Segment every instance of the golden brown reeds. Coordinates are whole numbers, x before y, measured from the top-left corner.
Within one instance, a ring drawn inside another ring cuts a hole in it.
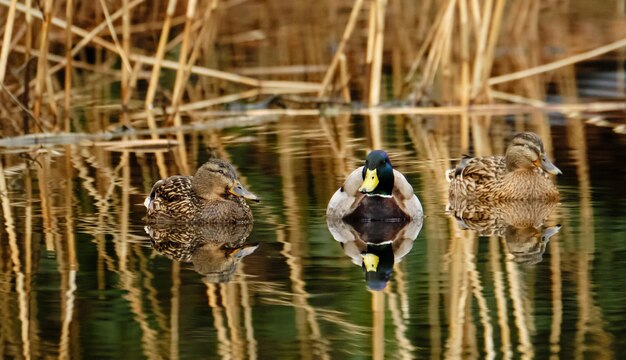
[[[70,130],[70,110],[74,105],[72,97],[77,84],[103,78],[119,80],[119,103],[124,112],[132,116],[141,100],[146,123],[133,123],[153,130],[162,125],[158,113],[163,98],[172,115],[164,120],[178,126],[197,117],[179,111],[191,97],[207,99],[205,116],[222,116],[209,111],[221,110],[228,102],[251,101],[237,96],[253,90],[257,95],[310,93],[324,100],[341,96],[346,101],[358,101],[374,106],[392,99],[388,94],[419,103],[452,106],[453,112],[476,103],[487,104],[519,102],[520,96],[535,104],[545,101],[544,91],[539,91],[554,70],[625,48],[624,33],[620,31],[585,46],[592,49],[581,52],[562,44],[564,56],[554,59],[538,50],[555,39],[537,37],[546,11],[562,16],[568,8],[559,4],[519,3],[508,4],[503,0],[448,0],[438,3],[426,0],[418,4],[402,1],[388,4],[386,0],[357,0],[328,5],[328,9],[309,12],[299,3],[280,3],[281,8],[297,10],[298,20],[288,19],[278,11],[276,25],[263,20],[270,9],[262,4],[208,0],[192,0],[183,4],[173,0],[154,7],[142,0],[120,0],[121,6],[114,13],[108,1],[77,7],[73,0],[63,2],[43,1],[40,10],[28,1],[0,0],[0,6],[7,9],[0,58],[0,81],[21,103],[4,105],[16,113],[21,109],[30,109],[42,128]],[[293,51],[291,33],[283,33],[284,25],[297,31],[309,25],[307,21],[326,25],[307,38],[296,40],[302,52]],[[518,57],[516,48],[505,48],[511,53],[497,54],[495,48],[512,43],[530,47],[533,42],[539,45]],[[463,116],[459,125],[463,148],[468,149],[470,134],[469,117]],[[65,123],[57,123],[59,93],[64,93],[62,104]],[[35,53],[38,60],[30,81],[29,60]],[[220,18],[230,18],[237,11],[243,21],[224,23]],[[112,121],[129,126],[128,116]],[[141,82],[145,69],[151,73],[147,82]],[[392,84],[393,93],[385,91],[387,82]],[[54,74],[64,69],[63,81]],[[24,118],[24,132],[28,132],[28,118]],[[93,51],[98,61],[88,60]],[[37,36],[37,44],[32,44],[33,35]],[[63,57],[56,52],[64,48]]]

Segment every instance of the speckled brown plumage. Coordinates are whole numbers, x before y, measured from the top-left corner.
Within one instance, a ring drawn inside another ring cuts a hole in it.
[[[144,203],[147,209],[147,219],[149,223],[160,222],[220,223],[245,223],[253,221],[252,213],[244,198],[258,200],[255,195],[246,190],[239,182],[234,168],[228,163],[219,159],[212,159],[199,168],[194,176],[173,176],[155,183],[149,195]]]
[[[548,176],[547,171],[556,174],[561,174],[559,170],[548,160],[539,137],[533,133],[526,132],[517,135],[508,147],[506,156],[494,156],[474,158],[464,156],[457,167],[448,171],[447,175],[450,182],[449,193],[449,201],[457,208],[466,207],[465,203],[480,202],[492,203],[522,200],[537,200],[554,201],[558,200],[559,194],[555,186]]]
[[[245,242],[252,228],[252,223],[236,224],[161,224],[149,224],[145,229],[150,236],[152,247],[160,253],[173,260],[193,263],[194,270],[204,276],[207,282],[223,282],[231,279],[240,260],[255,251],[259,244],[251,244]]]
[[[481,202],[466,203],[464,208],[454,208],[448,205],[448,213],[455,217],[459,226],[463,229],[470,229],[480,236],[499,236],[504,237],[509,253],[514,256],[514,260],[519,263],[534,264],[541,261],[547,244],[550,238],[559,231],[560,226],[545,226],[546,220],[558,203],[541,201],[521,201],[504,202],[492,205]]]

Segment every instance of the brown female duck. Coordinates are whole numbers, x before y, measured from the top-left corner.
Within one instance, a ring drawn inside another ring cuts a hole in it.
[[[508,147],[505,156],[494,156],[473,158],[469,157],[464,157],[456,168],[448,171],[449,189],[449,199],[452,206],[457,208],[459,202],[476,201],[496,202],[520,200],[532,200],[557,201],[559,196],[558,190],[547,174],[560,175],[561,171],[549,160],[544,150],[543,144],[539,136],[531,132],[524,132],[515,136]]]
[[[252,212],[244,199],[259,201],[258,197],[242,186],[232,165],[222,159],[211,159],[200,167],[194,176],[173,176],[156,182],[144,203],[147,209],[148,221],[158,222],[229,223],[248,223],[253,221]]]

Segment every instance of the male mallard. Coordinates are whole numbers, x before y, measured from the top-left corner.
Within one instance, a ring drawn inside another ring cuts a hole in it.
[[[559,195],[558,190],[546,174],[560,175],[561,171],[547,158],[541,139],[533,132],[523,132],[515,136],[507,149],[505,156],[494,156],[474,158],[464,156],[456,168],[448,171],[448,180],[450,181],[449,194],[450,203],[455,207],[461,207],[456,203],[470,201],[497,202],[519,200],[533,200],[556,201]]]
[[[423,216],[422,207],[411,186],[402,173],[394,169],[387,154],[379,149],[369,153],[363,166],[359,167],[350,174],[341,188],[336,191],[329,202],[327,209],[327,216],[334,218],[366,220],[389,220],[393,221],[419,219]]]
[[[362,268],[368,289],[373,290],[383,290],[392,275],[394,264],[398,263],[411,251],[413,244],[423,225],[422,219],[402,222],[346,222],[337,218],[327,218],[327,225],[334,239],[340,243],[344,252],[354,263]]]
[[[253,220],[252,212],[244,199],[259,201],[258,197],[242,186],[232,165],[222,159],[211,159],[200,167],[194,176],[173,176],[156,182],[144,203],[147,209],[148,220],[154,222],[164,221],[169,222],[220,223],[247,223]]]

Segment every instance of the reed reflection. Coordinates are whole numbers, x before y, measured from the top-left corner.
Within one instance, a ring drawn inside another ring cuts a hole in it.
[[[191,262],[195,271],[204,277],[204,280],[210,283],[221,283],[230,281],[233,277],[240,261],[245,257],[252,254],[260,245],[246,242],[252,228],[252,224],[248,224],[232,225],[215,224],[202,226],[190,224],[151,224],[146,226],[145,230],[151,238],[151,244],[153,248],[170,259],[182,262]]]
[[[406,222],[383,222],[345,221],[340,219],[329,217],[327,221],[328,228],[335,240],[341,244],[344,252],[354,264],[362,267],[366,284],[368,289],[377,291],[384,290],[393,272],[394,265],[410,252],[423,224],[422,218]]]
[[[512,255],[515,262],[523,264],[537,264],[543,260],[543,254],[551,237],[559,232],[561,225],[547,226],[546,221],[556,206],[557,202],[529,201],[518,201],[493,205],[481,204],[467,204],[463,207],[454,209],[449,203],[447,212],[456,219],[457,226],[463,230],[470,229],[480,236],[496,236],[503,237],[506,242],[508,252]]]

